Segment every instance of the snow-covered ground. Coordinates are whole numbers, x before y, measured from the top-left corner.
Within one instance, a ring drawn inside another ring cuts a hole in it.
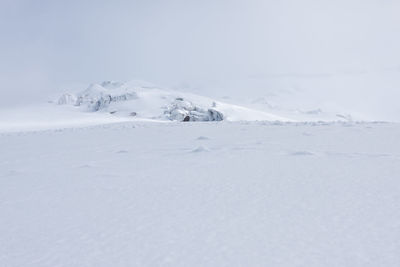
[[[68,1],[0,0],[0,217],[0,267],[77,267],[186,266],[373,267],[400,267],[400,0],[350,0],[328,1],[305,0],[197,1]]]
[[[0,140],[0,266],[12,267],[49,266],[301,266],[399,266],[400,262],[400,134],[400,125],[387,123],[301,123],[255,122],[149,122],[136,120],[94,126],[54,127],[43,126],[40,131],[1,131]]]

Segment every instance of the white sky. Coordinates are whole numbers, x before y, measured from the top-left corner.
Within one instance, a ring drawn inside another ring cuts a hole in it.
[[[392,0],[245,0],[205,0],[201,1],[157,0],[110,1],[0,0],[0,91],[7,96],[46,94],[66,85],[106,80],[128,80],[137,78],[171,86],[182,83],[197,83],[201,81],[244,79],[251,77],[268,77],[272,75],[298,75],[373,72],[391,69],[400,75],[400,1]],[[351,91],[361,87],[357,83],[345,90]],[[386,87],[396,90],[398,84]],[[333,90],[329,86],[320,90]]]

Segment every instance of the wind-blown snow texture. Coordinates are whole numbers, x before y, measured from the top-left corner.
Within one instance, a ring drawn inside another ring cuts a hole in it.
[[[309,123],[226,122],[188,123],[126,122],[99,126],[30,132],[0,133],[0,266],[14,267],[47,266],[283,266],[373,266],[398,267],[400,262],[400,144],[398,140],[400,129],[399,124]]]

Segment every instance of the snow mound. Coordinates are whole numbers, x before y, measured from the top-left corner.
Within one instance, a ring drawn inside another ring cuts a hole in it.
[[[209,152],[210,150],[210,149],[204,146],[200,146],[192,150],[193,154],[194,153]]]
[[[59,105],[70,105],[79,107],[85,111],[94,112],[106,112],[114,116],[127,117],[134,117],[138,119],[168,120],[175,121],[220,121],[225,120],[229,121],[252,120],[272,120],[291,121],[289,119],[273,115],[265,112],[253,110],[248,108],[216,101],[213,99],[192,94],[184,93],[158,87],[150,83],[139,81],[133,81],[125,83],[110,81],[106,81],[99,84],[92,84],[86,89],[76,94],[69,93],[62,95],[58,101]]]

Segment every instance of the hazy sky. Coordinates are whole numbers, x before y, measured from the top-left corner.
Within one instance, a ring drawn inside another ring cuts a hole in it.
[[[87,83],[95,81],[141,79],[168,85],[214,79],[223,80],[285,74],[316,74],[371,71],[400,68],[400,0],[278,0],[205,0],[201,1],[179,0],[84,1],[66,0],[0,0],[0,89],[3,95],[34,94],[78,82]]]

